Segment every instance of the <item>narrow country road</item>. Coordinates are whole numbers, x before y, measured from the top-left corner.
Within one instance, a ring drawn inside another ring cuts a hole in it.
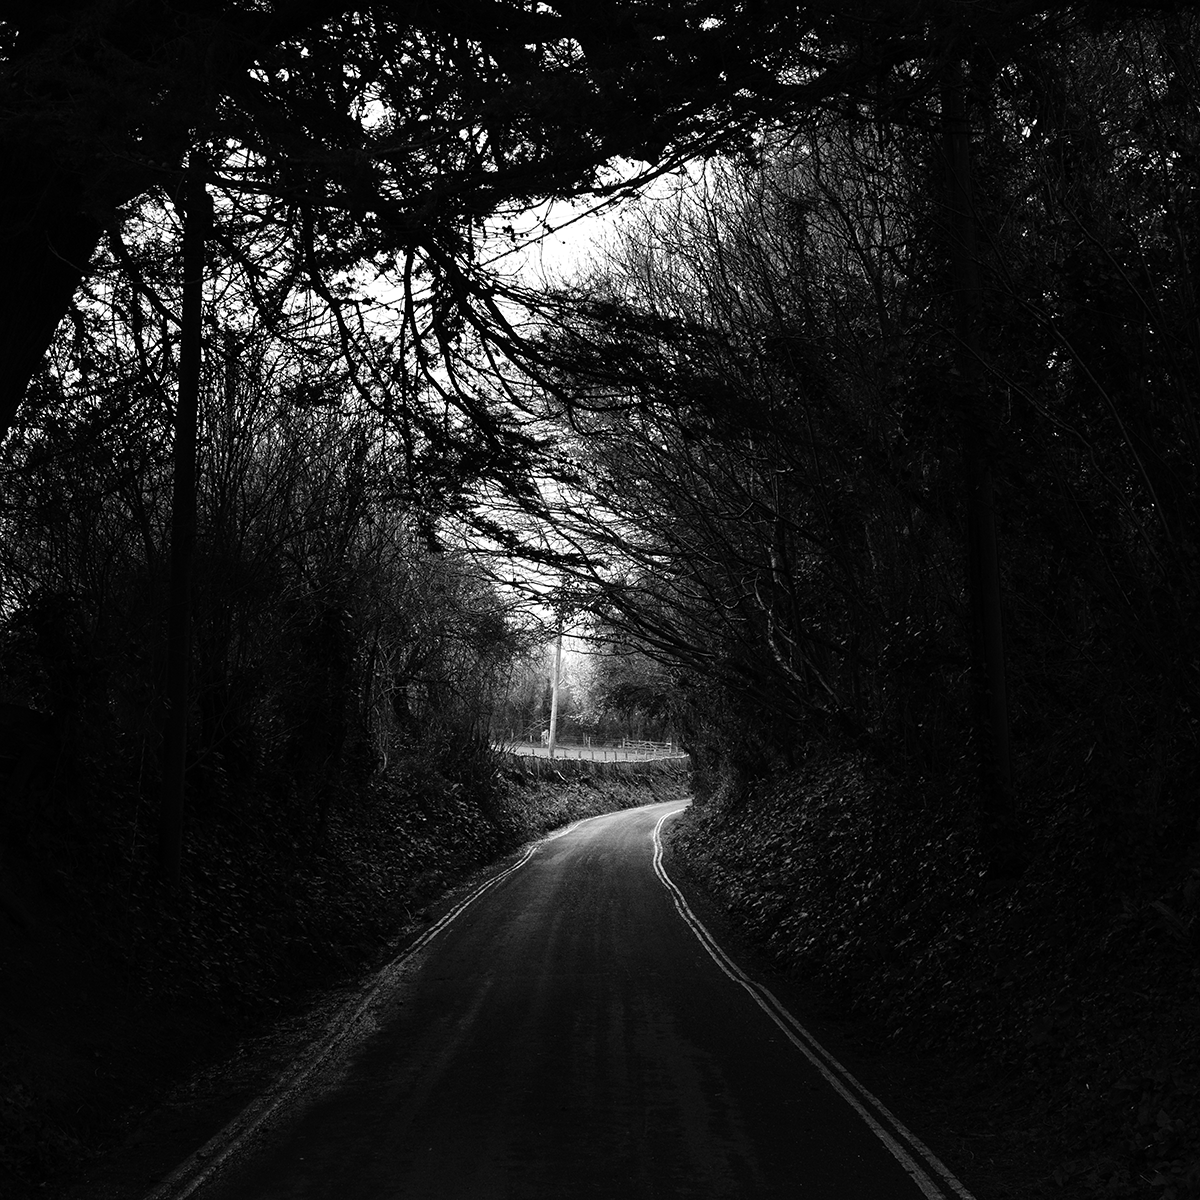
[[[808,1197],[818,1200],[916,1200],[970,1195],[908,1132],[805,1044],[803,1030],[772,1009],[772,995],[740,980],[689,924],[657,860],[656,826],[680,805],[662,804],[594,818],[540,844],[529,858],[472,902],[404,964],[373,1002],[370,1027],[275,1126],[260,1130],[196,1195],[204,1200],[479,1200]]]

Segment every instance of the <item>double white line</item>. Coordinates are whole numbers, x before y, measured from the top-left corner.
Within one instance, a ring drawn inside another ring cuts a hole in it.
[[[752,979],[729,958],[688,905],[681,891],[666,873],[662,863],[661,827],[667,819],[684,810],[680,808],[663,814],[653,828],[654,871],[672,896],[676,909],[721,971],[730,979],[742,987],[788,1039],[859,1116],[897,1161],[928,1200],[946,1200],[951,1194],[962,1200],[976,1200],[968,1190],[927,1146],[914,1134],[803,1027],[768,988]]]
[[[485,880],[380,970],[366,989],[349,1000],[335,1016],[326,1034],[307,1049],[273,1085],[145,1195],[144,1200],[187,1200],[267,1126],[273,1117],[296,1099],[310,1080],[367,1022],[370,1008],[382,990],[392,985],[406,964],[484,894],[523,867],[543,845],[565,835],[590,818],[583,818],[528,845],[521,857],[505,869]]]

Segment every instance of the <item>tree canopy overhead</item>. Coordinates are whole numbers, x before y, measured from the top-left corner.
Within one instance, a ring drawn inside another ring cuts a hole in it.
[[[249,225],[285,231],[297,280],[367,263],[382,271],[420,267],[441,282],[446,313],[474,289],[462,272],[481,221],[506,205],[613,190],[743,136],[757,120],[842,97],[906,63],[919,75],[979,24],[1020,37],[1053,3],[1025,1],[992,5],[823,4],[754,7],[720,0],[679,4],[658,0],[539,3],[491,0],[403,5],[325,0],[201,0],[167,5],[156,0],[52,0],[9,4],[0,23],[0,246],[7,276],[0,304],[0,427],[6,429],[104,233],[119,227],[124,207],[146,193],[177,194],[190,155],[205,159]],[[602,173],[616,158],[647,164],[619,178]]]
[[[756,87],[776,73],[739,30],[736,38],[719,6],[611,3],[547,6],[493,0],[396,6],[392,4],[205,2],[166,5],[153,0],[10,4],[0,24],[0,238],[6,272],[0,340],[0,423],[6,428],[104,232],[119,226],[123,206],[151,191],[176,194],[190,154],[211,157],[215,185],[226,189],[264,225],[281,226],[292,238],[297,273],[333,270],[366,261],[383,268],[416,251],[443,273],[469,257],[472,227],[506,203],[583,193],[600,188],[599,168],[618,156],[664,165],[724,140],[745,114],[751,73]]]

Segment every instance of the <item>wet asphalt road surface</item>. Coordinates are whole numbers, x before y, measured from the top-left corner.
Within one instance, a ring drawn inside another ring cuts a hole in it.
[[[204,1200],[562,1200],[575,1197],[640,1198],[781,1197],[821,1200],[914,1200],[943,1193],[916,1181],[737,982],[724,974],[682,918],[653,865],[653,829],[670,804],[605,815],[540,845],[530,860],[482,896],[410,960],[374,1007],[373,1027],[328,1070],[306,1098],[197,1194]]]

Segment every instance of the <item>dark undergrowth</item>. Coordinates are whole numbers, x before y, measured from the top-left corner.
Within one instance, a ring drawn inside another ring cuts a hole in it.
[[[417,760],[408,760],[333,805],[324,831],[306,830],[292,806],[264,794],[256,803],[194,819],[187,835],[183,887],[172,891],[161,883],[132,808],[122,822],[113,798],[93,818],[52,806],[11,836],[0,860],[0,1190],[7,1197],[52,1196],[117,1143],[184,1078],[228,1054],[241,1039],[260,1033],[320,989],[351,981],[391,956],[399,940],[428,920],[430,904],[468,874],[545,831],[582,817],[682,795],[683,771],[532,780],[510,771],[456,783]]]
[[[831,757],[750,787],[735,801],[720,798],[694,808],[672,828],[673,846],[741,926],[786,970],[819,982],[838,1006],[874,1022],[898,1048],[951,1053],[966,1064],[962,1087],[985,1085],[994,1101],[995,1136],[1020,1149],[1036,1167],[1036,1194],[1179,1199],[1200,1197],[1200,860],[1196,845],[1162,850],[1163,869],[1149,873],[1131,860],[1136,840],[1117,827],[1098,828],[1072,793],[1028,816],[1033,838],[1032,862],[1018,880],[989,879],[970,835],[963,786],[901,786],[869,771],[859,759]]]

